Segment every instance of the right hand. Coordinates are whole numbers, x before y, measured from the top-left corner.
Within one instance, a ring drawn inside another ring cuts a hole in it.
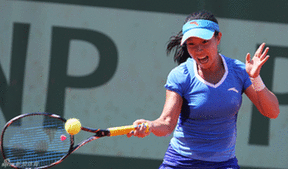
[[[127,137],[130,138],[131,136],[135,136],[141,138],[148,136],[151,132],[151,130],[152,122],[147,120],[141,119],[136,120],[133,124],[135,126],[137,126],[135,130],[130,132],[130,133],[127,134]],[[147,123],[149,128],[149,131],[147,132],[146,133],[147,127],[143,124],[146,123]]]

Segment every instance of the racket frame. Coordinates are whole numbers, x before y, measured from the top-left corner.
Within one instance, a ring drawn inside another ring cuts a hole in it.
[[[85,127],[81,127],[81,130],[92,133],[96,134],[92,136],[91,136],[74,146],[75,142],[74,141],[74,135],[66,134],[70,135],[70,147],[67,153],[61,158],[57,161],[46,166],[38,167],[36,168],[38,169],[49,168],[56,165],[60,163],[76,150],[88,143],[99,138],[107,136],[114,136],[127,134],[128,132],[137,128],[137,126],[129,125],[131,126],[126,126],[110,128],[106,129],[96,129]],[[6,158],[6,156],[4,152],[3,143],[4,134],[7,128],[15,121],[28,116],[34,116],[38,115],[47,116],[59,119],[60,120],[65,124],[67,120],[63,118],[56,114],[52,114],[47,112],[36,112],[34,113],[28,113],[17,116],[7,122],[3,128],[1,135],[1,139],[0,141],[1,147],[1,151],[3,158],[10,166],[14,168],[18,168],[18,167],[9,162]],[[149,131],[148,124],[145,124],[147,128],[147,131]]]
[[[7,128],[15,121],[21,119],[25,117],[34,116],[38,115],[47,116],[59,119],[60,120],[65,124],[66,123],[66,119],[63,118],[56,114],[49,113],[45,112],[36,112],[34,113],[30,113],[22,114],[13,118],[6,123],[2,130],[0,143],[1,147],[1,153],[5,162],[11,166],[11,167],[19,169],[18,168],[18,167],[8,161],[5,154],[3,150],[4,150],[3,143],[4,134]],[[36,167],[38,168],[36,169],[49,168],[57,164],[59,164],[56,162],[60,161],[59,163],[62,162],[61,159],[66,158],[68,154],[67,154],[64,156],[59,160],[58,161],[51,164],[47,166],[40,167]],[[69,151],[73,148],[74,144],[74,136],[72,135],[70,135],[70,146]]]

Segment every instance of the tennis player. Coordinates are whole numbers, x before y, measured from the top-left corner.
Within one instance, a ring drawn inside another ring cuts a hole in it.
[[[182,169],[201,168],[206,169],[210,168],[233,169],[240,169],[235,153],[236,136],[237,132],[236,127],[237,115],[242,102],[242,95],[244,92],[261,113],[263,115],[272,119],[277,118],[279,111],[279,105],[277,97],[270,91],[265,86],[260,76],[260,70],[262,66],[269,58],[268,52],[269,48],[263,43],[257,50],[252,59],[249,52],[246,57],[246,65],[238,60],[227,57],[219,53],[217,48],[220,43],[222,35],[219,28],[218,22],[212,13],[205,11],[201,11],[190,14],[186,19],[181,31],[175,36],[171,37],[167,47],[168,53],[175,49],[174,60],[180,64],[172,70],[168,76],[165,86],[166,90],[166,99],[162,114],[159,118],[153,121],[141,119],[135,121],[133,125],[137,125],[147,122],[150,129],[150,133],[146,133],[144,124],[135,131],[128,134],[127,137],[135,136],[140,137],[144,137],[150,134],[151,132],[157,136],[165,136],[174,133],[169,145],[160,169]]]

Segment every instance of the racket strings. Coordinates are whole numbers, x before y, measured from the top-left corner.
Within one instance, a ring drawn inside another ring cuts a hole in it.
[[[70,139],[61,140],[61,136],[65,135],[69,137],[64,128],[64,124],[62,120],[48,116],[36,115],[32,115],[34,116],[29,116],[19,119],[14,122],[8,127],[7,127],[3,137],[3,145],[4,153],[9,162],[10,163],[16,166],[30,165],[30,166],[38,167],[50,165],[50,164],[60,160],[64,155],[66,155],[70,148]],[[17,125],[12,125],[14,123]]]

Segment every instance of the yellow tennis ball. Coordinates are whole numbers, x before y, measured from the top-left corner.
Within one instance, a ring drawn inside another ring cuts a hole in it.
[[[65,129],[67,132],[68,133],[71,135],[75,135],[75,134],[79,133],[79,132],[81,129],[81,124],[79,120],[75,118],[70,118],[72,119],[68,119],[65,124]]]

